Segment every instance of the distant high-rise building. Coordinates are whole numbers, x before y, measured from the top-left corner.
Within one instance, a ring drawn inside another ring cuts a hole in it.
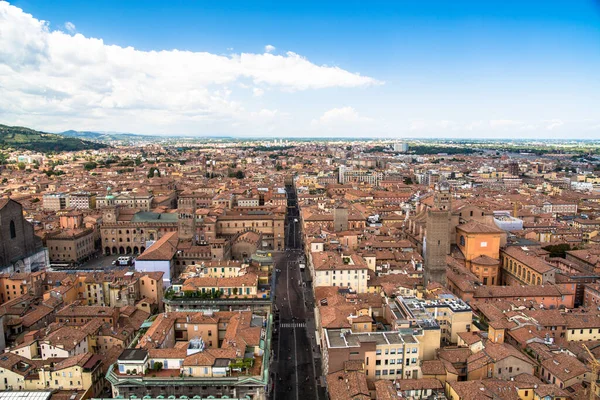
[[[393,147],[394,151],[399,152],[407,152],[409,148],[408,144],[405,142],[395,142],[393,145]]]
[[[435,188],[433,207],[427,211],[426,224],[425,251],[424,278],[426,285],[432,282],[438,282],[445,286],[446,283],[446,257],[450,252],[450,247],[451,239],[450,235],[451,203],[450,185],[445,181],[441,181]]]

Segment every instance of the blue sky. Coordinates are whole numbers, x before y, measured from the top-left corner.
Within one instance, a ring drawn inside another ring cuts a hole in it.
[[[0,71],[0,96],[18,100],[0,102],[0,119],[5,123],[16,123],[46,130],[79,129],[157,133],[214,134],[258,136],[467,137],[600,138],[600,1],[346,1],[342,2],[180,1],[24,1],[0,4],[0,39],[11,43],[0,43]]]

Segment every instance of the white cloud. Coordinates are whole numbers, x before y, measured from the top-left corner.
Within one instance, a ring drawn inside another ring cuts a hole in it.
[[[481,128],[483,126],[484,122],[479,120],[480,121],[473,121],[469,123],[465,126],[465,130],[470,131],[477,130]]]
[[[409,131],[420,131],[425,129],[428,127],[428,123],[422,120],[413,120],[415,121],[411,121],[409,127]]]
[[[253,96],[257,97],[261,97],[264,93],[264,90],[260,88],[255,88],[257,87],[253,88]]]
[[[521,122],[519,121],[507,119],[499,119],[497,120],[490,120],[489,123],[490,127],[495,128],[508,128],[515,127],[521,124]]]
[[[271,53],[276,50],[276,47],[272,45],[269,44],[265,46],[264,51],[267,53]]]
[[[331,127],[341,125],[346,125],[351,124],[368,122],[372,121],[371,119],[366,117],[360,116],[358,112],[352,107],[346,106],[348,107],[334,108],[327,111],[319,118],[312,121],[313,125],[326,126]]]
[[[67,21],[64,25],[65,29],[70,33],[75,33],[76,29],[76,25],[71,22]]]
[[[235,91],[242,85],[255,88],[252,93],[259,96],[266,90],[276,90],[281,93],[332,88],[354,88],[382,84],[376,79],[336,67],[318,65],[295,53],[289,52],[283,55],[242,53],[226,55],[180,50],[141,51],[134,48],[106,44],[102,39],[86,37],[78,33],[71,35],[58,30],[51,31],[47,22],[39,20],[4,1],[0,1],[0,110],[6,123],[25,120],[25,124],[46,129],[98,129],[156,133],[160,132],[197,133],[210,129],[224,129],[234,123],[255,120],[253,113],[237,100]]]
[[[558,119],[551,119],[553,120],[544,121],[547,123],[546,128],[548,130],[553,130],[564,125],[564,122],[562,120]]]

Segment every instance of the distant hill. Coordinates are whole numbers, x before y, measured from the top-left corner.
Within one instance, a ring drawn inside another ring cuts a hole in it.
[[[8,126],[0,124],[0,148],[12,148],[44,152],[57,151],[55,152],[67,151],[94,150],[107,147],[106,144],[94,142],[73,137],[65,137],[61,135],[46,133],[23,127]]]
[[[59,133],[59,135],[68,137],[88,139],[88,140],[107,141],[147,140],[155,140],[161,136],[156,136],[142,135],[127,133],[105,132],[81,131],[70,130]]]
[[[86,131],[81,131],[69,130],[57,134],[67,137],[73,137],[86,139],[93,140],[97,140],[102,139],[104,135],[100,133],[96,132]]]

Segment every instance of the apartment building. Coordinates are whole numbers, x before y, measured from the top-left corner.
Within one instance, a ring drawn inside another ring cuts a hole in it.
[[[162,309],[164,293],[162,278],[163,272],[135,272],[120,270],[106,272],[79,272],[75,273],[53,272],[47,272],[43,281],[44,299],[57,298],[61,297],[66,305],[79,300],[90,306],[100,306],[119,307],[134,306],[151,313]]]
[[[322,345],[323,357],[323,369],[325,374],[343,369],[346,361],[361,361],[364,365],[365,373],[368,380],[385,379],[415,379],[420,378],[420,344],[416,337],[410,334],[397,331],[377,332],[353,332],[349,329],[324,329],[324,341]]]
[[[87,210],[96,208],[96,195],[89,192],[73,192],[69,194],[68,199],[68,207],[71,208]]]
[[[62,210],[68,207],[68,198],[69,198],[68,194],[62,193],[48,193],[43,195],[42,200],[43,200],[42,205],[44,210],[51,211],[57,211]]]
[[[55,390],[84,391],[88,397],[100,395],[104,384],[102,369],[102,357],[95,354],[88,353],[65,359],[59,360],[33,361],[27,358],[10,353],[4,353],[0,359],[0,376],[4,377],[0,381],[0,391],[26,391]]]
[[[575,357],[565,353],[559,353],[541,362],[540,378],[547,383],[555,385],[562,389],[594,379],[590,369]]]
[[[13,300],[25,295],[35,296],[42,294],[42,285],[45,275],[45,271],[39,271],[30,274],[26,273],[8,273],[0,274],[0,302],[3,303]]]
[[[384,309],[384,316],[394,330],[419,327],[423,333],[417,336],[421,344],[421,359],[426,360],[434,359],[438,348],[442,345],[456,344],[459,340],[458,333],[469,332],[474,328],[472,318],[472,311],[469,305],[449,294],[446,298],[426,300],[414,298],[397,297],[393,299],[387,299],[388,303]]]
[[[368,282],[369,278],[368,271],[368,267],[364,259],[357,254],[352,254],[346,255],[330,251],[322,252],[311,252],[309,261],[312,265],[310,270],[314,271],[313,283],[313,287],[328,286],[345,287],[350,288],[358,293],[366,293],[368,290]]]
[[[112,387],[113,397],[124,396],[151,396],[155,397],[164,396],[210,397],[246,398],[254,400],[264,399],[268,378],[268,370],[271,341],[271,317],[267,314],[258,314],[248,311],[235,312],[221,312],[165,313],[158,316],[148,330],[140,340],[137,348],[124,350],[118,358],[116,364],[110,367],[106,376]]]

